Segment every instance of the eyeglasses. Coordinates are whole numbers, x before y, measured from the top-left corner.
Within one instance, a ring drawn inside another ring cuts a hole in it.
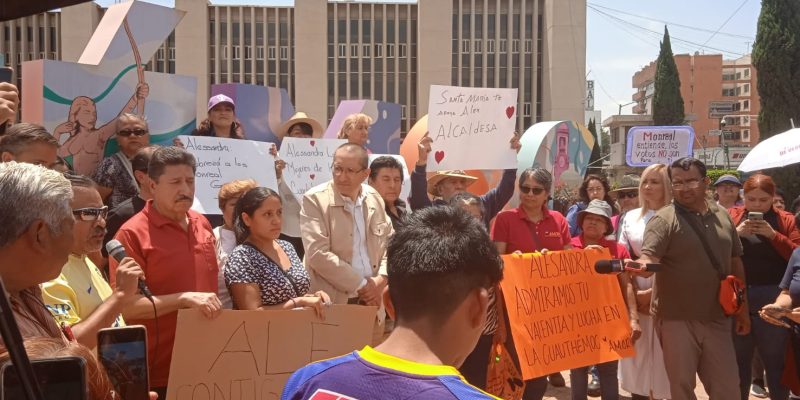
[[[128,137],[133,135],[134,136],[143,136],[147,134],[148,134],[148,130],[144,129],[130,129],[126,130],[121,130],[117,132],[117,136]]]
[[[673,182],[671,185],[674,190],[693,189],[695,189],[699,187],[701,183],[701,180],[694,178],[695,179],[690,179],[684,182]]]
[[[527,194],[539,195],[543,193],[546,189],[539,187],[531,187],[520,185],[519,188],[522,193]]]
[[[638,191],[629,191],[627,192],[619,192],[616,196],[620,199],[631,198],[635,198],[639,196]]]
[[[588,188],[586,189],[587,193],[595,193],[603,191],[604,188],[600,187],[596,187],[592,188]]]
[[[95,221],[101,218],[106,219],[109,210],[107,206],[104,206],[100,208],[91,207],[76,209],[72,210],[74,216],[78,217],[82,221]]]
[[[332,166],[333,175],[335,176],[339,176],[343,174],[345,174],[351,176],[359,173],[365,170],[365,168],[362,168],[358,170],[354,170],[349,168],[346,169],[340,166],[339,166],[333,165],[335,166]]]

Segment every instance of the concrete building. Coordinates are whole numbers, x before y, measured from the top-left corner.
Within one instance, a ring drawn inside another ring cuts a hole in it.
[[[610,168],[606,169],[606,173],[612,183],[620,180],[623,175],[630,173],[640,173],[643,168],[636,168],[627,166],[626,160],[627,138],[628,131],[635,126],[648,126],[653,124],[652,115],[613,115],[602,121],[602,126],[609,129],[610,146],[609,144],[610,156],[609,160]]]
[[[734,111],[730,113],[724,130],[730,131],[724,139],[726,145],[741,148],[753,147],[759,140],[757,117],[760,110],[760,103],[756,87],[757,82],[756,71],[752,65],[750,54],[734,60],[726,60],[720,55],[683,55],[674,55],[679,74],[681,85],[680,91],[684,101],[684,113],[696,132],[695,153],[705,148],[722,147],[722,137],[717,134],[708,135],[720,129],[720,117],[709,117],[709,103],[721,101],[733,101]],[[652,98],[654,93],[655,61],[651,63],[633,75],[632,84],[636,91],[631,100],[638,102],[633,109],[633,114],[652,115]]]
[[[425,0],[392,3],[359,1],[304,0],[295,2],[294,7],[213,5],[201,0],[175,0],[175,7],[187,12],[183,20],[147,66],[152,70],[193,76],[198,79],[198,116],[205,116],[210,84],[233,82],[286,88],[297,109],[328,122],[340,101],[350,99],[375,99],[401,104],[403,113],[402,131],[407,132],[416,121],[427,112],[429,86],[435,84],[519,89],[517,128],[521,130],[541,120],[583,120],[585,93],[586,0]],[[83,3],[63,10],[1,23],[0,51],[17,71],[21,60],[48,58],[76,61],[104,12],[96,3]],[[44,31],[49,32],[46,40],[40,39]]]

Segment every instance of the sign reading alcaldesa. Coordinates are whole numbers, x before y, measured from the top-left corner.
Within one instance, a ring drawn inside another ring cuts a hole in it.
[[[693,154],[692,147],[695,133],[692,127],[688,126],[637,126],[630,129],[627,136],[626,162],[631,167],[644,167],[658,163],[668,165],[673,161]]]

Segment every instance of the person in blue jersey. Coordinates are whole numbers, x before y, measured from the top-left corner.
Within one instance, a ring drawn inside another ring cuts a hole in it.
[[[283,400],[343,398],[351,399],[416,399],[497,399],[467,383],[457,370],[473,349],[484,327],[487,311],[489,289],[495,286],[502,278],[502,261],[483,224],[464,210],[449,206],[426,208],[411,214],[390,240],[387,254],[390,304],[396,319],[395,329],[383,343],[374,348],[368,346],[345,356],[310,364],[294,373],[287,382],[282,395]]]

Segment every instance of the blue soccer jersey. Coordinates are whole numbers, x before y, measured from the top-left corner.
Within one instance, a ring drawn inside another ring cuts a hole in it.
[[[497,398],[467,383],[455,368],[448,366],[422,364],[394,357],[377,351],[367,345],[365,348],[347,355],[311,364],[297,371],[291,376],[283,390],[282,400],[325,400],[412,399],[421,400],[428,399],[481,400]]]

